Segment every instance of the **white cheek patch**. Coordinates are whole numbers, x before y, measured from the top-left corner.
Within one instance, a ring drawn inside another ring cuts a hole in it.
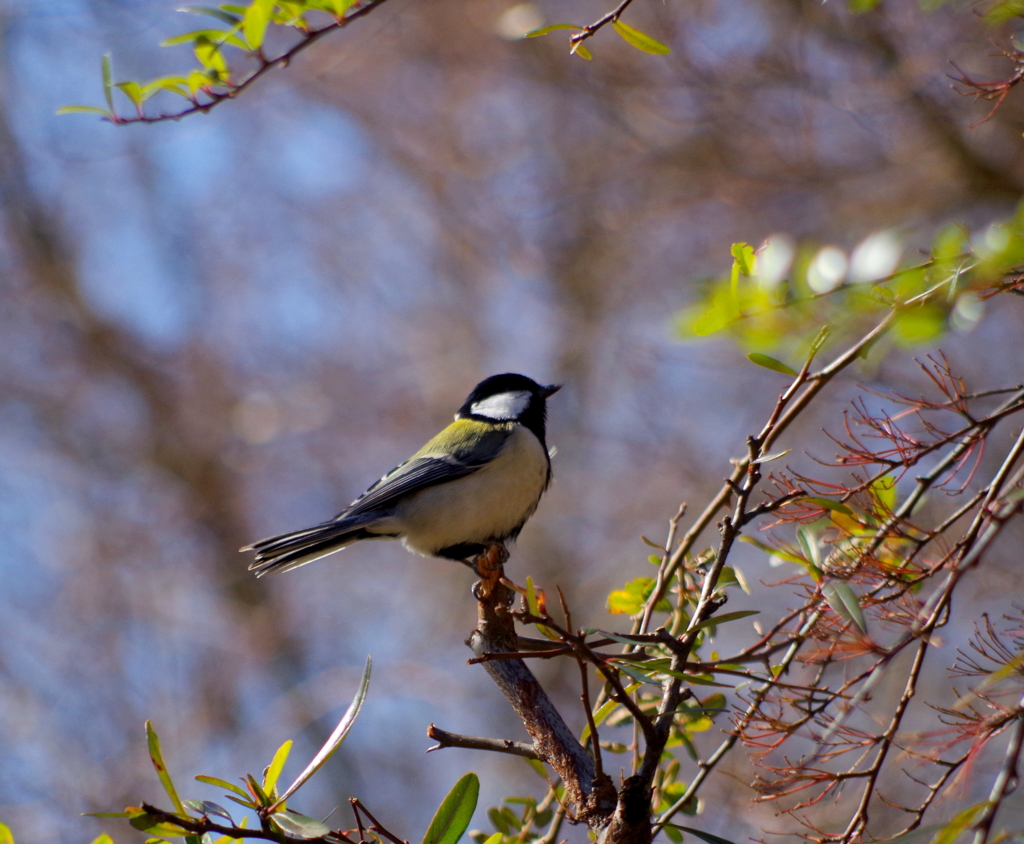
[[[492,396],[473,404],[470,409],[472,414],[498,420],[510,420],[518,418],[528,407],[531,399],[531,394],[526,391],[511,391]]]

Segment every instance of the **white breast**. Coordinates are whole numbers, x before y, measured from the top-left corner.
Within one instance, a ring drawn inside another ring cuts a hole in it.
[[[508,537],[532,514],[546,485],[548,476],[548,458],[540,442],[527,428],[516,426],[501,452],[489,465],[467,477],[427,489],[418,494],[396,514],[402,524],[403,543],[412,551],[429,556],[444,548],[465,543],[480,543]]]

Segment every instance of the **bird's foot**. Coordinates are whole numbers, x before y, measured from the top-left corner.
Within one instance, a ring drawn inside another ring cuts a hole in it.
[[[480,579],[473,587],[473,595],[479,601],[487,600],[493,593],[495,589],[500,583],[504,575],[503,568],[504,564],[508,559],[509,553],[503,544],[493,543],[468,563]]]

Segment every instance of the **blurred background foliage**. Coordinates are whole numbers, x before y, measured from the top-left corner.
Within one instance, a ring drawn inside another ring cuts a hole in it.
[[[771,244],[761,268],[794,262],[812,292],[869,270],[879,276],[944,242],[952,259],[970,236],[995,251],[1024,189],[1024,113],[1014,92],[990,121],[968,130],[987,110],[950,90],[947,61],[983,78],[1006,74],[988,39],[1010,39],[1015,18],[995,29],[966,1],[925,9],[910,0],[885,0],[869,13],[815,0],[700,0],[632,5],[627,21],[672,48],[668,56],[643,54],[608,29],[586,42],[594,61],[569,57],[565,32],[520,41],[522,30],[562,21],[589,22],[608,10],[583,0],[392,2],[315,46],[233,102],[177,123],[119,128],[86,116],[55,117],[58,106],[98,99],[97,55],[112,51],[118,81],[187,73],[188,48],[156,49],[158,41],[194,27],[165,0],[3,0],[0,4],[0,575],[0,814],[21,843],[91,840],[103,824],[77,815],[159,797],[141,736],[147,717],[161,730],[171,770],[225,777],[259,769],[284,739],[296,738],[298,759],[311,757],[349,699],[368,651],[377,665],[366,708],[344,749],[306,789],[306,811],[326,813],[354,793],[401,835],[418,836],[451,782],[470,767],[482,775],[481,807],[539,782],[521,760],[455,750],[421,756],[428,722],[465,733],[523,738],[522,729],[461,643],[473,622],[470,573],[447,562],[411,558],[395,545],[365,546],[283,578],[252,579],[237,548],[255,538],[329,517],[444,423],[480,377],[507,369],[567,385],[550,406],[556,483],[520,540],[509,570],[564,589],[578,625],[613,625],[604,608],[607,592],[651,571],[641,533],[659,540],[681,500],[700,506],[765,417],[785,379],[748,362],[747,352],[767,352],[798,367],[800,348],[790,322],[680,342],[723,284],[757,282],[729,276],[730,243]],[[1020,381],[1024,327],[1015,298],[992,309],[977,297],[957,302],[870,356],[786,436],[787,462],[800,470],[835,451],[823,434],[860,387],[920,392],[926,379],[910,358],[937,345],[976,390]],[[750,810],[749,769],[737,761],[708,793],[703,828],[739,840],[772,822],[771,809]],[[1019,526],[998,546],[1005,561],[968,598],[997,617],[1019,592]],[[575,676],[540,675],[572,712]],[[749,548],[747,581],[775,580],[761,553]],[[970,631],[946,630],[945,657]],[[749,600],[762,608],[787,598],[762,592]]]

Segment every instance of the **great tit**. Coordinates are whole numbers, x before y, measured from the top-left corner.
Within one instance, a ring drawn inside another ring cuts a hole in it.
[[[256,552],[256,561],[249,567],[259,575],[297,568],[364,539],[399,539],[410,552],[468,562],[489,545],[515,539],[536,508],[551,479],[550,459],[545,439],[546,401],[561,385],[542,386],[526,376],[507,373],[490,377],[475,386],[451,423],[409,459],[384,476],[333,519],[305,529],[265,538],[240,550]]]

